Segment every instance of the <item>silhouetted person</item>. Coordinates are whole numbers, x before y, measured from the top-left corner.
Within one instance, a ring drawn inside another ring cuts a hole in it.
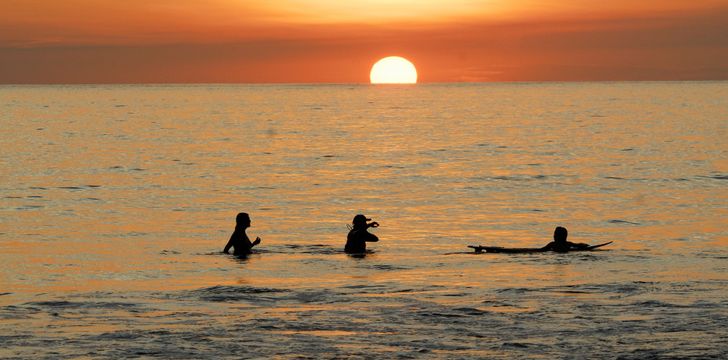
[[[232,246],[234,249],[233,255],[244,256],[250,254],[253,246],[257,245],[262,241],[258,236],[255,241],[251,243],[245,231],[251,224],[250,216],[246,213],[239,213],[236,218],[236,225],[235,229],[223,251],[226,254]]]
[[[366,249],[366,242],[378,242],[379,240],[377,236],[368,232],[367,229],[370,227],[376,228],[380,225],[376,222],[366,223],[372,220],[361,214],[357,214],[352,220],[353,227],[349,232],[347,238],[347,242],[345,246],[345,252],[351,254],[365,253]]]
[[[565,252],[572,250],[576,250],[588,248],[591,245],[580,243],[574,243],[566,241],[568,234],[568,232],[566,228],[560,226],[555,228],[554,235],[553,234],[554,241],[549,243],[544,247],[540,250],[546,251]]]

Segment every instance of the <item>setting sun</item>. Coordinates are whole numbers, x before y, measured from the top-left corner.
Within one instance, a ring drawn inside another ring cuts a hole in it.
[[[417,83],[417,72],[414,65],[406,59],[398,56],[389,56],[381,59],[374,64],[370,72],[370,82],[373,84],[413,84]]]

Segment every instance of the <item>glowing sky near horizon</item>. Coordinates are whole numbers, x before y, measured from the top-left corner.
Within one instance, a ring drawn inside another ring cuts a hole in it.
[[[728,38],[728,3],[716,0],[683,1],[673,0],[635,2],[623,0],[605,1],[467,0],[433,1],[401,0],[282,0],[276,1],[210,0],[205,1],[141,0],[116,1],[106,0],[8,0],[0,3],[0,83],[49,82],[366,82],[369,67],[379,58],[392,54],[403,54],[416,61],[424,81],[679,79],[720,79],[728,77],[725,61],[728,51],[724,38]]]

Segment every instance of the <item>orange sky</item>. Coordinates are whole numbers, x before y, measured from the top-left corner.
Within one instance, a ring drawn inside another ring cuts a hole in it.
[[[0,83],[59,83],[314,82],[368,82],[369,67],[378,59],[391,54],[407,57],[418,67],[420,82],[583,80],[639,80],[728,79],[728,3],[724,0],[664,0],[660,1],[592,0],[460,0],[438,1],[414,0],[288,0],[266,1],[225,0],[1,0],[0,5]]]

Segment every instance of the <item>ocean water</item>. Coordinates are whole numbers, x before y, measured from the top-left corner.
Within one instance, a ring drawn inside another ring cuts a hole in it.
[[[503,358],[726,358],[728,347],[728,82],[423,84],[412,86],[324,85],[68,86],[1,86],[0,93],[0,358],[11,358]],[[615,242],[600,251],[564,254],[472,254],[466,245],[537,247],[549,242],[555,225],[568,227],[571,241],[592,243]],[[381,238],[364,258],[343,254],[348,223],[360,212],[382,224],[372,231]],[[250,238],[263,238],[256,252],[245,260],[220,253],[234,227],[235,214],[242,211],[251,213]]]

